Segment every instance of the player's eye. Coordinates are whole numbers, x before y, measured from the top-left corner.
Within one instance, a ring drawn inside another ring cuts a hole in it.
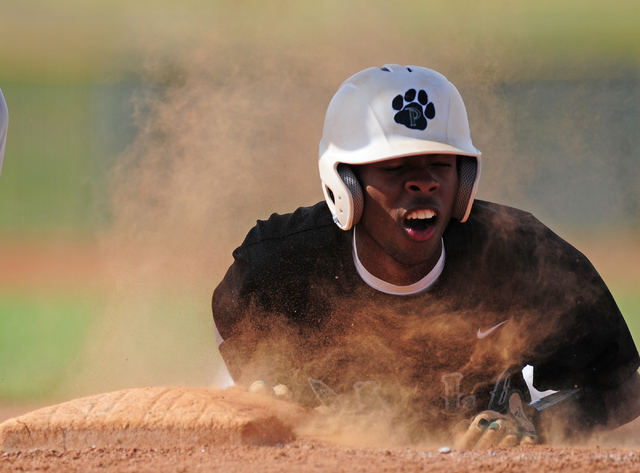
[[[453,167],[453,162],[449,161],[440,161],[432,163],[432,166],[436,167],[440,167],[449,168]]]

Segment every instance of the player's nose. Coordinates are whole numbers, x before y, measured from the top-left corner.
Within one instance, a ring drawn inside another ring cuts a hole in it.
[[[405,190],[411,193],[427,194],[436,192],[439,188],[439,184],[429,170],[424,168],[414,170],[414,171],[405,182]]]

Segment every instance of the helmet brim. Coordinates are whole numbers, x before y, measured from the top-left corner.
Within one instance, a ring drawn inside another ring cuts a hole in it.
[[[384,147],[368,146],[355,151],[353,150],[342,150],[331,145],[326,152],[328,160],[337,163],[351,164],[353,165],[374,163],[407,156],[416,156],[430,154],[444,154],[470,156],[478,158],[481,156],[481,152],[474,147],[465,149],[461,147],[457,147],[450,144],[433,141],[417,140],[409,140],[405,139],[394,142],[387,142]]]

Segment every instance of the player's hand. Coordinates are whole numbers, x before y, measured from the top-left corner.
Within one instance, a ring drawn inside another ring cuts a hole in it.
[[[291,392],[287,386],[282,384],[278,384],[272,388],[267,387],[267,386],[264,382],[260,380],[255,382],[249,387],[248,392],[252,394],[264,395],[287,401],[291,401],[293,397]]]
[[[490,447],[509,448],[521,445],[532,445],[536,444],[538,439],[536,435],[525,431],[516,421],[505,415],[492,411],[484,411],[471,420],[465,420],[455,425],[453,429],[454,443],[454,448],[460,450],[486,449]]]
[[[452,430],[454,441],[454,448],[461,450],[483,449],[491,447],[509,448],[521,445],[534,445],[538,443],[538,437],[536,433],[534,424],[527,417],[523,407],[522,394],[515,390],[509,394],[508,416],[494,411],[483,411],[472,419],[462,421],[454,426]]]

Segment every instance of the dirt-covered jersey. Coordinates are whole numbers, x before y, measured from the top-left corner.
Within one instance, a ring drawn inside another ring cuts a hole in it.
[[[487,409],[504,411],[507,389],[518,388],[528,394],[520,372],[524,365],[534,366],[534,386],[541,391],[580,387],[608,389],[620,386],[638,369],[640,362],[634,342],[610,292],[587,258],[527,212],[477,200],[466,224],[452,219],[443,236],[447,259],[441,276],[427,293],[413,296],[390,295],[372,289],[357,275],[352,254],[352,234],[336,228],[325,202],[284,215],[273,214],[267,221],[259,221],[233,255],[235,261],[213,295],[213,317],[221,338],[220,351],[235,382],[243,385],[259,379],[273,385],[280,383],[288,385],[298,400],[311,406],[332,401],[339,396],[404,408],[404,412],[429,423],[453,421]]]

